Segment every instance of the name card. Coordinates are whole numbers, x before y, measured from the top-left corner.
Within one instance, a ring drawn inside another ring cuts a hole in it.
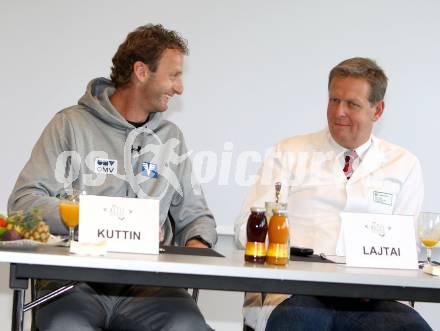
[[[138,253],[155,254],[159,254],[159,200],[116,197],[111,197],[88,195],[80,195],[80,205],[78,239],[79,243],[94,243],[106,241],[108,251]]]
[[[412,216],[353,213],[341,213],[342,224],[347,266],[382,268],[411,269],[418,269],[418,264],[414,225]]]

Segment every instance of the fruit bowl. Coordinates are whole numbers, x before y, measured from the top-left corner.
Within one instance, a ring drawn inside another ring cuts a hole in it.
[[[17,240],[5,241],[0,241],[0,248],[31,248],[39,246],[44,244],[40,242],[32,240],[26,239],[21,239]]]
[[[60,245],[65,241],[64,238],[57,236],[51,235],[46,243],[39,241],[27,239],[23,239],[6,241],[0,241],[0,249],[3,248],[15,248],[19,249],[34,248],[40,246],[56,246]]]

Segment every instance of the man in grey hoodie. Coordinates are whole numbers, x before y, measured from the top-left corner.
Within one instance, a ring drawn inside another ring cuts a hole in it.
[[[44,130],[33,150],[31,157],[20,174],[8,202],[9,212],[41,206],[52,233],[59,234],[68,231],[59,216],[57,196],[67,189],[85,190],[88,194],[111,196],[160,199],[160,226],[162,243],[201,247],[210,247],[216,243],[217,237],[213,215],[208,208],[202,192],[192,175],[192,168],[181,131],[172,123],[161,118],[161,113],[167,110],[169,98],[183,93],[182,73],[184,56],[188,53],[186,42],[175,31],[170,31],[159,25],[146,25],[138,28],[129,34],[114,56],[110,80],[99,78],[91,81],[84,96],[80,99],[77,105],[58,112]],[[43,306],[37,313],[37,323],[40,330],[175,330],[209,330],[197,306],[185,290],[181,289],[82,283],[70,292]],[[45,281],[40,283],[39,296],[57,287],[59,283]]]

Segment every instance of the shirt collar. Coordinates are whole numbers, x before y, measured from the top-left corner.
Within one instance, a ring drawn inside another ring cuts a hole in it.
[[[356,152],[360,160],[362,160],[372,143],[372,136],[370,136],[370,137],[365,143],[358,147],[354,149]],[[330,131],[328,131],[328,136],[330,143],[333,147],[335,151],[339,156],[339,154],[343,155],[342,154],[349,149],[347,149],[341,146],[335,141],[331,135]]]
[[[361,160],[362,160],[370,146],[371,146],[372,142],[372,140],[371,135],[370,137],[365,143],[360,146],[356,148],[355,149],[355,150],[357,154],[360,159]]]

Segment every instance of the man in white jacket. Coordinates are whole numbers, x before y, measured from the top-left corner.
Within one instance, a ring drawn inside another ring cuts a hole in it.
[[[423,198],[423,182],[420,164],[416,157],[403,148],[379,139],[372,135],[373,126],[383,114],[387,77],[381,68],[372,60],[365,58],[352,58],[342,62],[331,70],[328,83],[329,95],[327,111],[328,128],[319,132],[285,139],[275,146],[261,168],[258,180],[250,191],[235,225],[236,243],[242,247],[246,241],[246,220],[251,206],[264,206],[265,202],[274,200],[274,182],[282,182],[281,201],[287,201],[292,245],[310,247],[318,253],[336,255],[340,242],[340,211],[409,215],[418,216]],[[245,323],[258,330],[371,330],[372,325],[374,330],[431,330],[427,324],[416,311],[409,307],[394,301],[347,299],[291,295],[268,294],[264,297],[256,293],[247,293],[244,306]]]

